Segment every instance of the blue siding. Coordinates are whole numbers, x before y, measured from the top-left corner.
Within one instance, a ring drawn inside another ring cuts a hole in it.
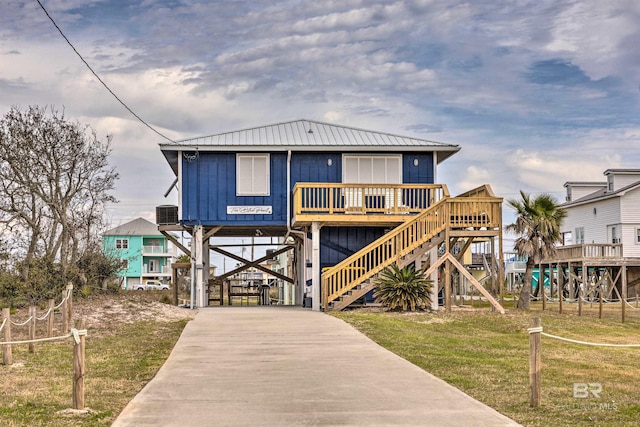
[[[379,227],[330,227],[326,226],[321,229],[320,236],[320,258],[321,268],[332,266],[347,258],[351,254],[356,252],[385,234],[385,228]]]
[[[339,183],[342,181],[342,153],[293,153],[291,159],[291,190],[296,182],[316,182]],[[331,159],[332,165],[328,165],[328,159]]]
[[[222,225],[281,226],[286,226],[286,195],[287,153],[270,153],[270,196],[236,196],[236,153],[200,152],[198,157],[190,161],[182,158],[182,224]],[[317,182],[338,183],[342,181],[342,152],[316,152],[312,153],[291,153],[291,191],[296,182]],[[426,153],[403,153],[403,183],[434,183],[433,152]],[[227,206],[272,206],[272,215],[227,215]],[[418,166],[414,166],[414,159],[418,159]]]
[[[229,223],[236,225],[270,225],[281,226],[286,225],[286,153],[270,153],[270,196],[236,196],[236,153],[200,153],[197,158],[190,162],[183,159],[182,170],[183,188],[182,203],[182,222],[186,224],[192,224],[215,225]],[[272,206],[272,215],[227,215],[227,206]]]
[[[430,153],[407,153],[403,154],[403,183],[415,183],[430,184],[434,183],[433,153],[429,152]],[[414,166],[414,159],[418,159],[418,166]]]

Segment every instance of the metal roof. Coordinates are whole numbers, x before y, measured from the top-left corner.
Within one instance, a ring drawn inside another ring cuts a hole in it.
[[[387,152],[410,151],[438,151],[437,162],[441,162],[460,150],[460,146],[416,138],[309,120],[295,120],[285,122],[199,137],[180,140],[175,143],[160,143],[161,150],[177,174],[177,160],[175,152],[188,150],[209,151],[231,151],[235,152],[292,150],[293,151],[323,151],[332,150],[344,152]]]
[[[306,120],[296,120],[292,121],[200,137],[181,140],[175,144],[171,143],[161,144],[162,148],[191,146],[200,148],[213,147],[262,147],[350,147],[435,147],[458,151],[460,146],[422,139],[331,124],[322,122]]]
[[[133,236],[131,235],[150,236],[160,236],[165,237],[158,230],[157,225],[141,217],[104,232],[103,236],[114,235]]]

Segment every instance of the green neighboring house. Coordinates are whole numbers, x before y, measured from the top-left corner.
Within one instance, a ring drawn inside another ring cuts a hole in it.
[[[124,289],[136,289],[136,286],[149,280],[157,280],[163,283],[171,283],[171,260],[175,255],[175,247],[169,247],[168,239],[159,232],[156,225],[143,218],[139,218],[107,231],[102,236],[102,250],[108,256],[112,256],[123,261],[125,267],[117,274],[121,278],[121,284]]]

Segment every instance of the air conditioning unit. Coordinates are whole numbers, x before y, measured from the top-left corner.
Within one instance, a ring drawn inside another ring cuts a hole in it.
[[[173,225],[178,224],[178,207],[173,205],[163,205],[156,207],[156,221],[157,225]]]

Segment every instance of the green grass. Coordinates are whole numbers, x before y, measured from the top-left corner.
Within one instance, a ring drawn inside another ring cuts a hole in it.
[[[504,315],[496,314],[487,309],[477,310],[456,310],[448,314],[442,312],[418,314],[357,311],[336,313],[334,315],[346,321],[386,348],[444,380],[520,423],[531,426],[623,426],[640,425],[640,347],[627,349],[592,347],[570,344],[542,337],[542,405],[536,409],[529,406],[529,341],[527,330],[531,317],[541,317],[545,332],[585,341],[619,343],[640,343],[640,322],[635,318],[623,324],[611,313],[600,321],[597,314],[579,317],[574,314],[561,314],[533,309],[530,313],[511,310]],[[600,398],[577,399],[573,397],[573,383],[601,383],[603,388]]]
[[[89,329],[86,344],[85,406],[93,411],[88,415],[64,416],[56,412],[72,407],[72,340],[37,345],[36,354],[29,354],[27,345],[13,346],[13,366],[0,365],[0,426],[108,426],[126,405],[155,374],[166,359],[188,320],[169,322],[142,321],[130,324],[118,324],[107,333],[95,334]]]

